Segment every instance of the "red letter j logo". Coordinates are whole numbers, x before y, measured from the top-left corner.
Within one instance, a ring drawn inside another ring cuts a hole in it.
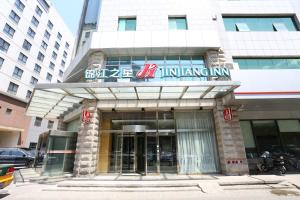
[[[144,68],[137,72],[136,77],[141,79],[142,78],[154,78],[155,73],[157,69],[157,64],[146,64],[145,63]]]

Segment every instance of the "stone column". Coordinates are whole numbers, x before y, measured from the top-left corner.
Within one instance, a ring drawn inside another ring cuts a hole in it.
[[[231,106],[233,117],[231,121],[224,121],[223,111],[225,107],[221,98],[218,99],[216,99],[216,106],[213,111],[214,115],[216,132],[218,149],[219,151],[219,155],[222,173],[228,175],[241,175],[249,173],[248,165],[246,157],[244,142],[240,127],[239,118],[237,111],[237,106],[235,105]]]
[[[97,108],[97,100],[91,100],[85,99],[83,102],[83,108],[90,112],[90,122],[86,123],[82,122],[78,134],[77,142],[75,159],[74,166],[74,175],[78,177],[81,176],[94,176],[96,172],[97,162],[97,156],[99,140],[99,114]]]

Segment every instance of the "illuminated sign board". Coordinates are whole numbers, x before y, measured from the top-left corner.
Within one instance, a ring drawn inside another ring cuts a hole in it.
[[[140,71],[134,72],[132,68],[112,69],[98,68],[85,70],[85,79],[88,80],[115,78],[123,79],[124,78],[136,78],[140,79],[153,78],[178,77],[176,78],[187,77],[230,77],[230,71],[227,67],[222,67],[208,68],[196,66],[192,67],[188,66],[187,67],[181,66],[182,67],[177,66],[171,67],[165,68],[167,67],[160,67],[156,64],[146,63]]]

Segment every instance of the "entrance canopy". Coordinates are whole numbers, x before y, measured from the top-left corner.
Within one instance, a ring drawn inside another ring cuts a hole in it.
[[[189,81],[187,82],[183,81],[173,82],[98,82],[76,83],[39,84],[35,88],[27,110],[27,115],[48,118],[56,118],[62,115],[75,105],[80,103],[84,99],[111,100],[156,100],[179,99],[211,99],[221,97],[229,93],[240,86],[240,82],[230,81]]]

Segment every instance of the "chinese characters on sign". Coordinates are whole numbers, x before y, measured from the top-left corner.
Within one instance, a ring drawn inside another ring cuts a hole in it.
[[[231,121],[232,119],[232,112],[231,108],[224,108],[223,114],[225,122],[226,121]]]
[[[85,71],[85,79],[90,80],[100,79],[117,78],[133,78],[135,77],[140,79],[149,78],[179,77],[177,78],[184,77],[230,77],[230,69],[223,67],[210,68],[196,67],[198,66],[192,67],[176,67],[168,68],[160,67],[156,64],[146,63],[142,69],[135,73],[133,72],[132,68],[114,69],[108,69],[102,68],[90,69]],[[158,70],[161,73],[157,73]],[[159,76],[156,75],[159,74]]]
[[[90,123],[90,119],[91,115],[90,112],[85,109],[82,110],[82,114],[81,118],[83,123],[88,124]]]

